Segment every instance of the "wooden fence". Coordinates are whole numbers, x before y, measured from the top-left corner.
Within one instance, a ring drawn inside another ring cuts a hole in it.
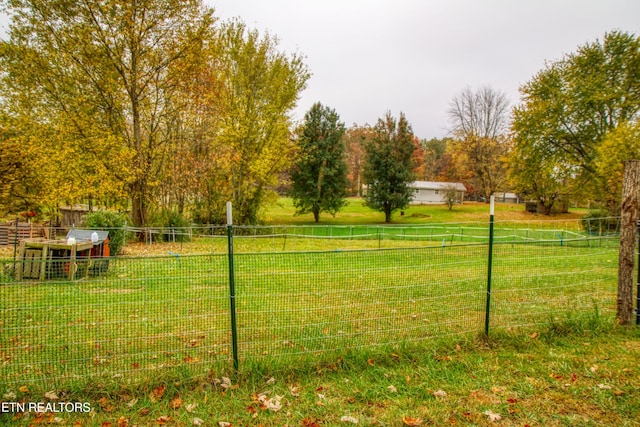
[[[46,237],[47,231],[48,230],[46,226],[42,224],[12,221],[13,222],[0,223],[0,246],[13,245],[23,239],[41,237]]]

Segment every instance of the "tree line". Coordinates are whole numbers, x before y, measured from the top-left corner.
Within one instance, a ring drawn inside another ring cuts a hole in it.
[[[222,223],[225,201],[232,200],[237,223],[258,224],[263,208],[280,194],[292,195],[297,214],[312,213],[317,222],[322,211],[333,215],[344,206],[347,195],[364,195],[367,206],[382,211],[389,222],[393,212],[406,206],[412,195],[409,183],[416,180],[464,182],[472,197],[486,200],[497,191],[512,191],[537,202],[540,212],[548,214],[560,204],[586,200],[614,212],[619,206],[623,160],[640,157],[640,38],[616,30],[545,66],[520,88],[521,99],[513,107],[504,93],[492,88],[464,89],[452,99],[448,111],[449,137],[441,139],[418,140],[402,112],[397,119],[388,112],[373,125],[355,125],[347,129],[335,110],[316,102],[297,126],[290,116],[311,75],[302,55],[281,52],[275,36],[252,30],[239,20],[221,21],[199,0],[90,0],[84,1],[8,0],[5,7],[11,19],[7,40],[0,42],[0,175],[0,213],[31,212],[52,216],[59,205],[83,202],[128,212],[135,226],[183,219],[203,223]]]

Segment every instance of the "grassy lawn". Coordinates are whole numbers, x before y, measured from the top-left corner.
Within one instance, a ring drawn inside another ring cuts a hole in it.
[[[478,202],[466,202],[461,205],[455,205],[451,211],[446,205],[412,205],[404,211],[404,215],[397,211],[393,216],[392,224],[460,223],[465,222],[487,222],[489,217],[489,204]],[[319,225],[327,224],[332,225],[359,225],[384,224],[384,214],[364,206],[364,198],[349,198],[347,206],[334,217],[326,213],[321,213]],[[524,221],[534,223],[543,223],[551,221],[574,221],[587,212],[585,209],[571,209],[570,213],[549,216],[527,213],[523,205],[519,205],[504,203],[496,203],[495,220],[500,221]],[[267,225],[308,225],[315,224],[311,213],[294,217],[295,209],[291,198],[280,198],[276,204],[268,208],[265,213]]]
[[[525,225],[506,223],[524,208],[498,204],[497,244],[494,251],[490,338],[481,337],[485,318],[487,263],[486,230],[488,211],[486,204],[466,204],[451,211],[442,206],[413,207],[389,229],[380,228],[376,218],[356,199],[331,228],[309,228],[303,217],[292,217],[288,199],[270,215],[291,217],[296,233],[283,235],[275,223],[270,230],[236,238],[235,275],[240,371],[233,372],[229,307],[228,263],[225,237],[198,237],[187,243],[128,244],[125,257],[113,258],[106,275],[77,281],[13,282],[9,276],[0,277],[0,402],[88,402],[92,413],[0,413],[0,425],[146,426],[165,425],[262,426],[403,425],[511,425],[516,426],[637,425],[640,412],[640,329],[615,326],[617,251],[615,241],[584,235],[577,226],[577,212],[549,221],[533,216]]]
[[[22,426],[44,424],[86,426],[226,425],[241,426],[315,426],[359,425],[398,426],[413,425],[532,426],[637,426],[640,412],[640,373],[637,362],[640,355],[640,336],[637,329],[620,328],[610,324],[594,321],[587,325],[580,323],[542,327],[526,334],[498,334],[490,339],[450,339],[414,347],[390,347],[372,351],[344,352],[332,359],[307,369],[286,368],[274,372],[257,367],[238,376],[227,372],[216,372],[205,378],[189,381],[178,374],[171,380],[150,380],[142,386],[130,387],[124,379],[113,379],[113,385],[80,390],[52,388],[59,400],[90,403],[91,414],[64,413],[0,415],[0,423]],[[50,402],[40,393],[25,387],[8,392],[13,401]]]

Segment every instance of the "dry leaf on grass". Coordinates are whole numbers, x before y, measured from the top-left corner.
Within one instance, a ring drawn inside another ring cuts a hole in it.
[[[282,397],[277,395],[272,398],[267,398],[266,394],[262,394],[258,396],[258,400],[264,408],[274,412],[276,412],[282,409],[282,405],[281,401]]]
[[[340,420],[341,422],[345,423],[349,423],[358,424],[358,419],[355,418],[351,416],[342,416]]]
[[[46,393],[45,392],[44,396],[46,399],[51,400],[55,400],[60,399],[54,391],[50,391]]]
[[[483,414],[488,416],[490,421],[493,422],[495,422],[501,420],[502,416],[490,410],[486,410],[488,411],[483,412]]]
[[[404,416],[403,415],[402,420],[404,425],[412,427],[417,427],[422,425],[424,421],[420,418],[416,418]]]
[[[447,393],[445,391],[441,390],[438,390],[433,393],[433,395],[436,397],[440,397],[442,398],[447,397]]]
[[[182,401],[180,397],[176,394],[169,404],[170,408],[176,410],[180,408],[182,404]]]

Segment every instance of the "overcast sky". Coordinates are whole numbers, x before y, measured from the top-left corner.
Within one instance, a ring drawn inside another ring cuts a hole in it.
[[[518,88],[545,66],[545,61],[556,61],[579,46],[602,37],[604,33],[616,29],[640,35],[640,0],[291,0],[205,0],[222,20],[238,16],[249,26],[276,35],[280,41],[280,50],[303,54],[312,75],[294,116],[300,121],[315,101],[335,109],[347,126],[373,124],[389,110],[396,118],[401,110],[412,125],[415,134],[421,139],[446,136],[448,124],[446,111],[453,97],[467,86],[474,90],[486,85],[505,93],[513,105],[519,101]]]

